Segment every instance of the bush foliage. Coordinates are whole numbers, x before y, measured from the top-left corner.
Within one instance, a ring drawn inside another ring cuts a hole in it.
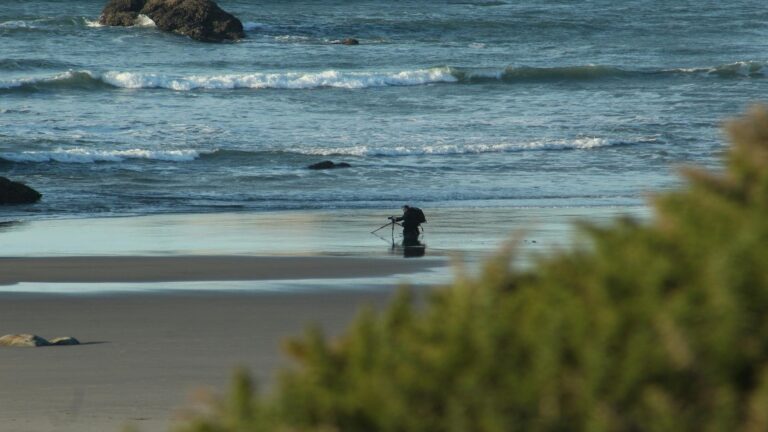
[[[695,169],[684,170],[687,184],[682,190],[653,197],[655,216],[649,224],[623,218],[606,227],[582,225],[588,245],[542,257],[529,269],[511,269],[509,252],[491,261],[477,279],[460,278],[451,286],[432,292],[424,305],[416,308],[407,289],[382,314],[364,311],[340,338],[329,340],[317,328],[288,344],[288,351],[300,366],[283,372],[274,391],[266,396],[254,392],[246,374],[237,377],[230,400],[222,402],[212,415],[198,417],[178,430],[186,432],[306,431],[728,431],[768,431],[768,110],[757,106],[748,116],[728,124],[732,142],[723,173],[714,174]]]

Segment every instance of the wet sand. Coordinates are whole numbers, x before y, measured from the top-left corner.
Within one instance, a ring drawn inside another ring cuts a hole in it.
[[[277,369],[291,365],[280,351],[281,340],[300,334],[309,323],[318,323],[330,334],[338,334],[365,304],[383,308],[406,272],[412,283],[430,283],[429,270],[450,275],[445,257],[457,253],[478,260],[494,251],[512,232],[523,230],[522,253],[546,253],[568,242],[572,229],[568,221],[589,215],[591,221],[608,221],[618,209],[528,209],[487,209],[480,213],[468,209],[431,211],[426,229],[427,259],[402,259],[403,250],[391,246],[391,232],[376,238],[369,232],[383,223],[377,211],[342,215],[326,212],[287,212],[272,214],[165,215],[148,217],[37,221],[0,225],[4,258],[0,258],[0,334],[33,333],[43,337],[74,336],[86,344],[72,347],[0,348],[0,429],[4,432],[59,431],[63,432],[120,431],[129,422],[143,431],[167,431],[173,414],[198,387],[224,390],[235,367],[246,366],[266,386],[271,382]],[[305,278],[312,287],[300,291],[280,292],[282,280],[290,284]],[[133,282],[141,287],[121,292],[108,283]],[[375,290],[362,285],[380,275],[387,282]],[[250,281],[239,291],[227,290],[233,281]],[[196,284],[194,292],[175,284]],[[61,285],[50,294],[48,284]]]
[[[395,290],[361,292],[347,291],[289,294],[268,293],[252,294],[195,292],[85,296],[0,293],[0,333],[34,333],[47,338],[63,335],[73,336],[86,344],[80,346],[29,348],[0,348],[0,430],[12,432],[50,431],[71,432],[121,431],[125,424],[133,424],[143,431],[167,431],[170,420],[196,389],[205,388],[223,391],[235,367],[243,366],[251,370],[262,384],[268,385],[277,369],[289,364],[280,351],[281,341],[290,336],[300,335],[309,323],[318,323],[331,334],[337,333],[351,320],[362,305],[384,306]]]
[[[290,257],[230,256],[122,256],[118,257],[87,256],[83,257],[42,257],[0,258],[0,286],[24,282],[72,283],[139,282],[210,281],[267,280],[298,280],[305,279],[377,277],[425,271],[433,267],[444,265],[445,261],[427,260],[408,260],[389,258],[363,258],[318,256]]]

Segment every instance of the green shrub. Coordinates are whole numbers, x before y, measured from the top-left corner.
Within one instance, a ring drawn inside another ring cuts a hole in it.
[[[509,250],[487,264],[479,279],[463,279],[430,295],[424,307],[414,307],[409,290],[404,290],[383,314],[364,311],[340,338],[330,341],[317,329],[310,330],[302,339],[290,342],[288,350],[300,366],[283,372],[273,393],[265,396],[254,394],[245,375],[237,379],[231,401],[220,406],[215,415],[198,418],[178,430],[192,432],[313,431],[768,431],[768,110],[756,107],[746,118],[732,122],[728,128],[732,143],[722,175],[687,169],[688,184],[683,190],[654,197],[655,216],[649,224],[622,218],[607,227],[584,225],[581,232],[590,241],[584,246],[541,257],[527,270],[511,270]]]

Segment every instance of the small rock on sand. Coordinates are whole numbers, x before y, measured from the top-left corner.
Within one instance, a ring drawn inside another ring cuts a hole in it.
[[[30,334],[10,334],[0,337],[0,346],[17,347],[33,347],[57,345],[79,345],[80,343],[75,337],[59,337],[48,340],[39,336]]]
[[[40,336],[28,334],[16,334],[14,335],[5,335],[0,338],[0,346],[19,347],[31,347],[46,346],[50,345],[50,342]]]
[[[53,345],[79,345],[80,343],[76,338],[72,337],[57,337],[49,340],[50,344]]]

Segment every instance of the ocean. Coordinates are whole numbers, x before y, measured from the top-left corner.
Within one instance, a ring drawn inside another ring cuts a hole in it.
[[[531,1],[267,1],[221,0],[218,5],[242,19],[248,38],[235,43],[207,44],[159,31],[147,19],[124,29],[97,25],[104,0],[5,0],[0,7],[0,175],[31,184],[45,195],[38,205],[5,207],[0,214],[5,220],[225,212],[380,210],[386,216],[406,202],[428,209],[640,207],[649,192],[678,187],[677,166],[693,164],[719,169],[725,147],[722,122],[765,98],[768,90],[768,9],[761,1]],[[305,166],[327,159],[352,164],[350,169],[310,171]],[[349,36],[359,39],[360,46],[346,46],[333,43]]]

